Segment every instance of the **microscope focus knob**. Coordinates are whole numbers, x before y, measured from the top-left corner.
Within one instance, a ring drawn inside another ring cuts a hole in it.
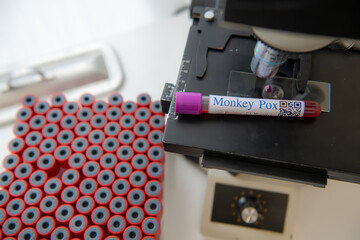
[[[260,217],[261,211],[262,208],[260,204],[257,200],[256,198],[244,196],[245,197],[241,197],[238,202],[239,210],[240,210],[239,213],[242,220],[244,222],[247,224],[253,224],[258,221],[259,217]]]

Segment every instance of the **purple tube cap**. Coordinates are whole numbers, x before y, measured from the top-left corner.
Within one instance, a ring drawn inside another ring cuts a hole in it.
[[[202,111],[202,95],[201,93],[187,92],[178,92],[176,93],[175,104],[175,112],[181,114],[185,114],[200,115]]]

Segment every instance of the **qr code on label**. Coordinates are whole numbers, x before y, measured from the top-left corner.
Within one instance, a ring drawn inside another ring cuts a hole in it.
[[[304,103],[297,101],[280,101],[279,115],[278,116],[297,117],[301,117],[302,104]]]

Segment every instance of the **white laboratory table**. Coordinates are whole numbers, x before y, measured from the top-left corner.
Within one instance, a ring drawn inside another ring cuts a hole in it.
[[[175,82],[186,41],[189,27],[191,23],[187,12],[156,24],[110,37],[102,40],[115,47],[125,74],[125,80],[119,91],[127,100],[134,100],[137,95],[142,92],[149,92],[154,99],[159,99],[165,82]],[[360,213],[360,185],[335,181],[330,181],[325,190],[309,186],[299,186],[299,208],[297,214],[295,233],[292,239],[311,240],[325,239],[330,240],[347,239],[358,239],[360,235],[359,219]],[[195,164],[186,160],[182,155],[167,153],[166,157],[164,187],[164,213],[162,221],[162,239],[170,240],[209,240],[214,238],[203,236],[200,231],[201,217],[206,185],[206,173]],[[13,138],[11,126],[0,128],[0,159],[8,154],[7,143]]]

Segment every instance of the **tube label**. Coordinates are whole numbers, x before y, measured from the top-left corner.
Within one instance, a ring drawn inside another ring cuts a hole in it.
[[[224,96],[210,95],[209,98],[209,108],[208,113],[218,114],[229,114],[250,115],[273,116],[296,117],[302,117],[304,114],[305,106],[305,102],[301,101],[285,100],[263,99],[251,98],[245,98]]]

